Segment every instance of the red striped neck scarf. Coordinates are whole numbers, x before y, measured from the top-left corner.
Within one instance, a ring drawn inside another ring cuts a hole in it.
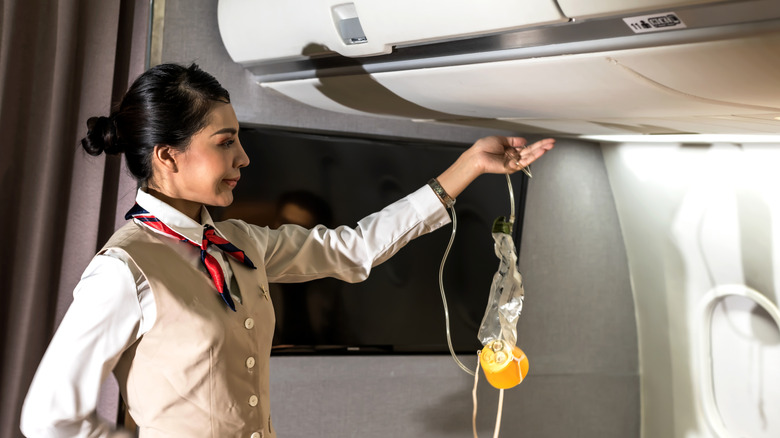
[[[227,240],[217,235],[214,227],[210,225],[204,225],[204,229],[202,242],[196,242],[189,239],[172,229],[139,205],[135,204],[125,215],[125,219],[135,219],[146,226],[169,236],[199,247],[201,251],[201,259],[219,294],[231,310],[235,311],[235,305],[229,292],[224,273],[216,259],[207,252],[208,245],[212,244],[246,266],[252,269],[257,269],[245,252],[236,247]]]

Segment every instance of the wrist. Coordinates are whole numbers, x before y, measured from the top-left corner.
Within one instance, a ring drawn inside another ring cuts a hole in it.
[[[447,169],[443,173],[436,178],[445,191],[453,198],[457,198],[463,190],[481,174],[479,162],[475,157],[471,150],[467,150]]]

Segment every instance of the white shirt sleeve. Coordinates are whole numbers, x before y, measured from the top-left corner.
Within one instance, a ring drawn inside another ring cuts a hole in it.
[[[139,285],[138,280],[145,283],[143,276],[134,275],[126,260],[106,255],[97,255],[88,266],[74,292],[74,299],[55,334],[37,370],[24,403],[21,420],[21,429],[26,437],[107,437],[112,435],[112,426],[98,418],[96,410],[101,384],[117,363],[123,351],[140,336],[144,323],[139,295]]]
[[[292,225],[281,226],[278,231],[252,226],[249,230],[254,240],[258,241],[265,252],[264,264],[269,282],[299,282],[325,277],[333,277],[350,282],[358,282],[367,278],[371,269],[389,258],[412,239],[437,229],[450,221],[449,215],[434,192],[426,185],[406,197],[359,221],[355,228],[341,226],[332,231],[320,225],[311,230]]]

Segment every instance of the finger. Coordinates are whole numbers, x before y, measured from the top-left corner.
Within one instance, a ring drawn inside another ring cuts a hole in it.
[[[511,174],[519,170],[523,170],[527,175],[531,176],[528,166],[554,146],[555,140],[551,138],[547,138],[536,142],[529,146],[525,146],[526,140],[521,137],[500,137],[499,142],[504,144],[504,160],[503,167],[505,172]]]
[[[505,153],[504,168],[512,173],[520,169],[525,166],[523,157],[520,153],[521,149],[510,149]]]
[[[548,138],[536,142],[519,150],[519,153],[522,158],[524,158],[529,155],[533,156],[538,157],[539,150],[542,153],[553,148],[555,141],[554,139]]]
[[[526,147],[527,140],[525,138],[521,137],[504,137],[505,140],[505,144],[513,148],[522,148]]]
[[[554,146],[555,140],[556,139],[550,138],[545,138],[547,139],[540,140],[536,142],[531,145],[526,147],[526,149],[533,150],[540,148],[545,150],[549,150],[550,149]]]
[[[530,167],[524,164],[521,160],[517,159],[506,160],[504,167],[506,173],[511,175],[518,171],[523,171],[529,177],[533,177],[530,171]]]
[[[554,139],[546,139],[535,143],[530,146],[525,148],[520,151],[520,156],[518,163],[524,167],[529,165],[544,154],[547,151],[551,149],[554,145]]]
[[[554,145],[555,140],[551,138],[547,138],[549,139],[544,139],[536,142],[529,146],[515,147],[514,146],[512,150],[518,155],[525,155],[524,151],[533,151],[539,148],[546,150],[551,149]]]

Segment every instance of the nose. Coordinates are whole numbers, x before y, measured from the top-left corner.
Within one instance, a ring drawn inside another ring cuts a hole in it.
[[[234,164],[236,168],[242,168],[248,166],[250,162],[249,158],[241,144],[240,140],[236,139],[237,147],[236,149],[237,153],[235,159],[235,164]]]

